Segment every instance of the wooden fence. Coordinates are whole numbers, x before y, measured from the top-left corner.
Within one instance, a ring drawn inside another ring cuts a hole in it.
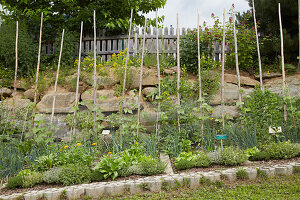
[[[122,51],[124,51],[127,46],[128,35],[106,36],[104,30],[97,32],[96,44],[97,46],[97,56],[106,61],[109,60],[114,53],[116,54]],[[168,54],[176,56],[177,46],[177,42],[176,29],[171,26],[170,28],[167,27],[163,29],[161,28],[158,29],[159,37],[159,52]],[[136,54],[140,52],[142,47],[142,40],[144,28],[137,28],[131,33],[130,43],[131,43],[129,51],[132,54]],[[149,54],[156,53],[157,49],[157,45],[156,38],[157,29],[152,27],[147,28],[145,52]],[[94,41],[94,37],[88,33],[85,33],[82,42],[82,56],[88,56],[89,52],[93,51]],[[219,61],[221,58],[221,46],[217,43],[213,46],[214,50],[211,56],[214,60]],[[43,44],[43,50],[44,54],[54,54],[55,49],[53,44]],[[188,29],[182,28],[180,31],[180,35],[184,35],[192,29]]]

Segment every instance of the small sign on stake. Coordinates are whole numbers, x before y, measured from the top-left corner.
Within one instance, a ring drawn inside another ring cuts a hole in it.
[[[269,129],[269,133],[272,134],[281,133],[282,131],[282,127],[281,126],[277,127],[271,127],[270,125]]]
[[[110,130],[103,130],[102,133],[102,135],[109,135],[110,134]]]
[[[222,143],[223,139],[227,139],[227,135],[216,135],[216,139],[219,140],[221,140],[221,149],[223,152],[223,141]]]

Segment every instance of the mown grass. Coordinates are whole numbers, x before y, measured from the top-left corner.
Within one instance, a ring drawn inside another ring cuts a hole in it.
[[[270,179],[262,180],[257,180],[257,183],[239,182],[239,184],[231,186],[224,184],[212,184],[206,183],[202,185],[198,190],[194,190],[183,188],[177,190],[162,192],[157,194],[153,194],[147,193],[139,195],[133,196],[124,196],[120,197],[108,198],[106,199],[126,199],[130,200],[151,199],[159,199],[163,200],[172,199],[193,199],[197,200],[206,199],[240,199],[238,200],[249,199],[287,199],[291,200],[295,199],[300,199],[300,173],[292,176],[283,176]]]

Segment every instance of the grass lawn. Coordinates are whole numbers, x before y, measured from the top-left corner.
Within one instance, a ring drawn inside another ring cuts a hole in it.
[[[257,180],[253,182],[247,181],[238,181],[237,183],[229,185],[221,181],[213,184],[206,182],[202,183],[201,187],[196,190],[192,190],[184,187],[176,190],[169,191],[165,191],[157,194],[153,194],[147,193],[139,195],[133,196],[123,196],[119,197],[109,198],[107,199],[128,199],[132,200],[149,199],[193,199],[197,200],[202,199],[244,199],[285,199],[290,200],[295,199],[300,199],[300,174],[288,176],[283,176],[270,179],[262,180]]]

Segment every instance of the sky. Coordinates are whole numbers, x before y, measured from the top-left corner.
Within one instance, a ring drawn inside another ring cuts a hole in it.
[[[205,21],[209,24],[212,24],[211,15],[212,13],[221,18],[223,15],[224,8],[228,12],[234,2],[235,6],[235,11],[246,11],[250,9],[246,0],[168,0],[164,8],[159,10],[158,13],[159,16],[164,15],[165,19],[163,25],[168,27],[171,25],[176,26],[177,22],[176,21],[176,13],[180,14],[179,15],[179,26],[187,28],[195,28],[197,25],[197,9],[199,9],[200,25]],[[153,18],[155,17],[155,13],[150,13],[146,16]],[[228,21],[229,16],[227,13],[226,18]]]

